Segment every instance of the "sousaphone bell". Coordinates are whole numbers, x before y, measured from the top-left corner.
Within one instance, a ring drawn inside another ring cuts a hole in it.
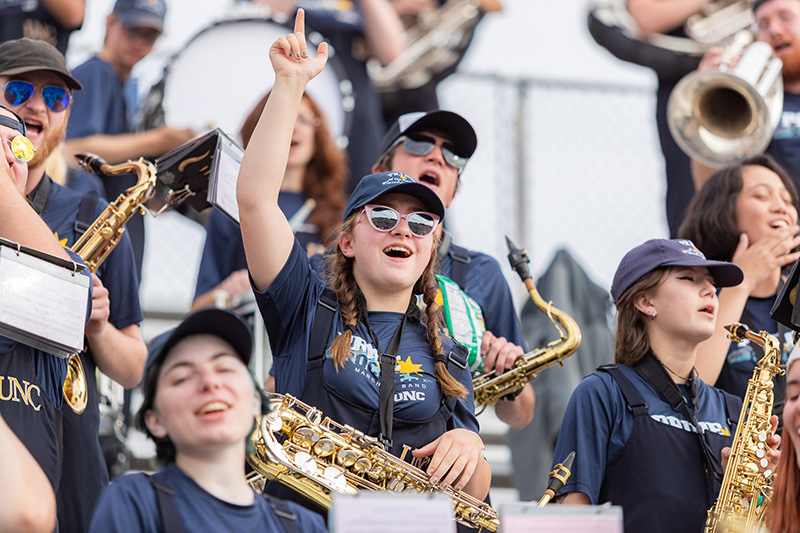
[[[667,119],[670,131],[676,142],[689,157],[711,167],[717,168],[764,152],[780,119],[783,105],[782,61],[772,56],[772,48],[765,42],[752,42],[752,34],[743,30],[736,35],[733,42],[725,51],[719,69],[692,72],[681,79],[671,94],[667,108]],[[733,64],[740,54],[742,59]]]

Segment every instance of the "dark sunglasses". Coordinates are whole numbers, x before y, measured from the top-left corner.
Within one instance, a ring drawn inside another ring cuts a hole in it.
[[[435,229],[440,221],[440,217],[432,213],[422,211],[405,214],[401,214],[394,209],[389,207],[375,204],[369,204],[364,206],[364,211],[371,226],[378,231],[383,232],[388,232],[394,229],[402,219],[405,219],[409,228],[413,236],[422,238],[432,233]]]
[[[392,149],[397,146],[402,142],[404,150],[410,154],[418,156],[425,156],[431,153],[436,146],[436,140],[429,136],[418,134],[410,134],[398,138],[390,149]],[[444,142],[441,146],[441,152],[446,163],[460,172],[463,170],[469,159],[469,158],[458,155],[454,146],[450,143]]]
[[[33,97],[36,89],[32,83],[22,80],[12,80],[7,83],[4,90],[4,98],[9,105],[16,106],[22,105]],[[54,112],[63,112],[70,104],[70,94],[68,90],[59,86],[46,86],[41,88],[41,92],[42,98],[47,108]]]

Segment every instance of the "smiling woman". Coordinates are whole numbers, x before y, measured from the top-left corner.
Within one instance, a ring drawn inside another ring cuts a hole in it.
[[[323,43],[313,58],[305,47],[304,12],[299,9],[294,32],[273,42],[269,54],[277,79],[242,161],[237,190],[241,227],[250,275],[272,348],[277,392],[290,394],[317,408],[336,421],[379,439],[386,449],[399,456],[405,447],[410,447],[414,458],[430,460],[426,471],[434,485],[449,485],[480,499],[486,497],[491,476],[474,414],[471,377],[466,368],[466,352],[441,331],[441,312],[435,300],[436,284],[433,271],[437,241],[434,231],[444,216],[444,206],[434,190],[397,171],[365,175],[351,195],[325,263],[326,281],[320,280],[295,238],[277,201],[305,85],[324,68],[328,47]],[[426,309],[420,312],[416,298],[420,297]],[[274,485],[266,490],[283,491]],[[398,369],[397,360],[406,362]]]
[[[267,411],[268,404],[247,368],[251,356],[252,344],[249,327],[239,316],[227,311],[211,308],[192,313],[175,328],[155,338],[151,342],[143,384],[144,401],[137,415],[137,424],[156,444],[158,459],[167,465],[153,476],[138,474],[120,477],[104,490],[96,507],[89,531],[238,531],[269,532],[283,529],[283,520],[275,510],[294,514],[297,530],[321,532],[326,530],[321,518],[295,505],[275,500],[269,501],[254,492],[245,478],[246,439],[253,430],[256,416]]]
[[[697,367],[698,373],[703,380],[742,398],[761,352],[748,340],[732,344],[723,326],[736,322],[744,322],[754,331],[765,331],[779,338],[783,345],[781,363],[785,362],[791,342],[791,333],[772,320],[769,313],[782,278],[782,268],[796,261],[800,255],[797,250],[800,243],[797,206],[798,196],[792,181],[783,169],[767,156],[757,156],[715,172],[698,192],[690,205],[685,219],[679,231],[681,237],[691,239],[711,259],[730,261],[740,266],[744,273],[744,280],[739,286],[722,289],[719,293],[719,315],[715,334],[700,346]],[[774,412],[780,417],[783,401],[784,377],[776,377],[776,394]]]

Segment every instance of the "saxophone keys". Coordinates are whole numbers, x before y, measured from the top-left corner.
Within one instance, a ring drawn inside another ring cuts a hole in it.
[[[759,442],[763,443],[766,442],[767,438],[767,434],[766,431],[760,431],[758,434],[758,438]]]
[[[330,483],[334,490],[341,492],[346,488],[347,482],[344,471],[337,467],[329,466],[323,471],[323,475]]]
[[[298,451],[294,456],[294,461],[298,468],[304,472],[308,474],[315,474],[317,471],[317,465],[314,459],[311,455],[306,452],[302,451]]]
[[[327,457],[333,454],[336,448],[334,443],[331,439],[327,438],[322,438],[314,444],[313,449],[315,454],[321,457]]]
[[[355,464],[358,458],[358,454],[353,450],[348,448],[344,448],[339,450],[336,457],[338,464],[345,468],[349,468]]]
[[[303,426],[297,429],[292,436],[292,442],[302,448],[309,449],[319,440],[319,436],[311,427]]]
[[[353,470],[358,473],[361,474],[368,471],[371,468],[372,464],[370,460],[364,457],[359,457],[353,465]]]
[[[387,489],[391,491],[398,492],[403,492],[405,488],[405,484],[402,480],[395,478],[389,478],[387,485]]]

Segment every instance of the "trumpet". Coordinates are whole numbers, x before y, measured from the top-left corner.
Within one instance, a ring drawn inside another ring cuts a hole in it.
[[[766,149],[779,122],[783,106],[782,61],[773,56],[771,47],[765,42],[752,42],[751,32],[741,31],[734,38],[733,43],[725,50],[719,70],[694,71],[681,79],[670,96],[667,108],[668,126],[675,141],[688,156],[708,166],[717,168],[762,153]],[[734,62],[740,54],[741,60]]]

